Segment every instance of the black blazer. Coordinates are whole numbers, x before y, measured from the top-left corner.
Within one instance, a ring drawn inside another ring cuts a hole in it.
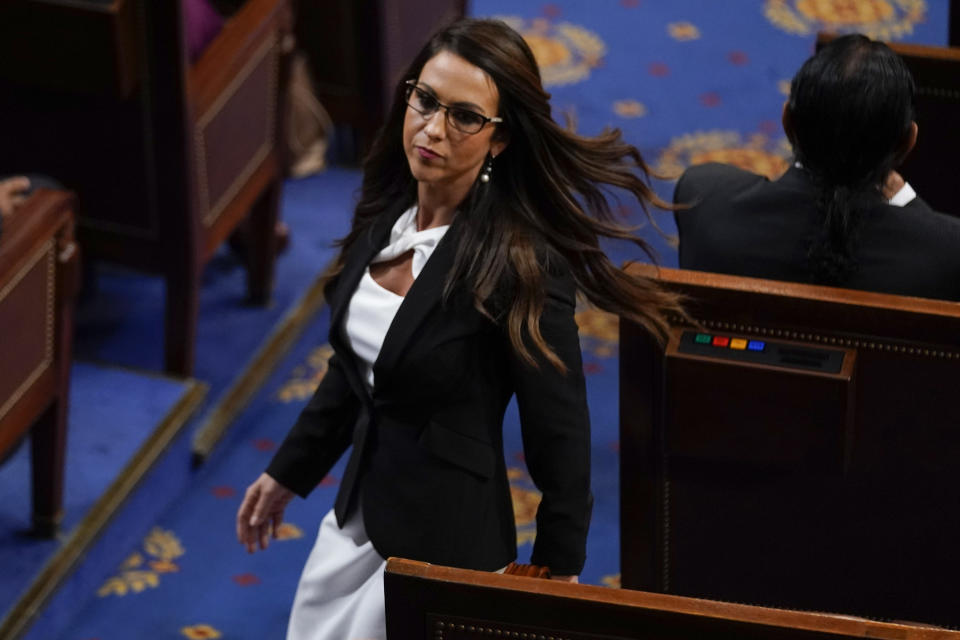
[[[727,165],[711,163],[688,168],[677,184],[673,201],[693,206],[675,213],[679,236],[679,264],[681,268],[797,282],[810,282],[806,251],[820,223],[815,201],[815,188],[806,172],[794,166],[776,181]],[[841,287],[948,300],[960,300],[960,219],[933,211],[919,197],[904,207],[893,206],[880,201],[869,211],[860,231],[857,246],[858,269]]]
[[[502,419],[511,395],[517,394],[526,464],[543,497],[537,515],[537,535],[531,562],[549,566],[556,574],[578,574],[582,568],[591,509],[589,424],[577,327],[574,320],[575,288],[569,274],[552,274],[547,279],[547,297],[540,327],[543,337],[568,367],[565,376],[545,361],[535,370],[514,356],[504,327],[475,310],[470,292],[458,288],[444,305],[441,299],[446,277],[451,268],[460,232],[456,218],[408,292],[389,329],[374,367],[375,387],[371,395],[362,377],[360,363],[344,338],[342,326],[347,305],[372,257],[384,246],[403,207],[396,207],[380,216],[350,248],[342,272],[326,293],[331,310],[330,342],[335,351],[321,384],[269,465],[267,474],[305,498],[352,442],[353,448],[334,507],[341,526],[360,495],[365,525],[373,545],[383,557],[397,556],[464,568],[497,570],[516,558],[516,530],[503,450]]]

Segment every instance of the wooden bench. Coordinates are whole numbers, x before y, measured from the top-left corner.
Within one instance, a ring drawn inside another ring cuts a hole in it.
[[[35,534],[47,537],[54,534],[61,519],[71,353],[73,302],[76,293],[78,253],[73,240],[73,196],[67,192],[39,190],[5,222],[0,241],[0,340],[3,363],[0,367],[0,460],[14,449],[25,435],[30,434],[32,451],[33,525]]]
[[[384,582],[388,640],[475,640],[501,638],[524,640],[614,640],[655,638],[662,640],[835,640],[850,638],[871,638],[895,640],[960,640],[960,632],[903,624],[891,624],[852,617],[766,608],[683,597],[457,569],[391,557],[387,564]]]
[[[953,583],[960,570],[955,540],[960,539],[960,484],[957,479],[960,456],[960,304],[806,285],[636,265],[631,268],[686,296],[687,307],[701,328],[684,326],[677,318],[668,344],[659,345],[634,323],[622,322],[620,332],[621,567],[624,587],[759,604],[957,625],[960,619]],[[765,343],[763,352],[732,348],[725,338]]]
[[[285,77],[282,41],[290,29],[287,0],[248,0],[191,66],[187,64],[180,2],[155,2],[143,0],[76,0],[68,3],[43,0],[11,0],[0,5],[0,117],[5,122],[0,173],[42,173],[53,176],[78,194],[78,238],[87,257],[104,259],[164,277],[166,284],[165,335],[165,369],[182,376],[192,373],[201,274],[204,266],[224,240],[244,224],[251,240],[247,260],[249,300],[264,305],[270,298],[276,242],[274,233],[282,179],[281,147],[283,110],[279,104]]]

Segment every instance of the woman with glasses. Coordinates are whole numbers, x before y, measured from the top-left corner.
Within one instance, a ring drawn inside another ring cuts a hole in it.
[[[353,448],[332,512],[325,517],[298,586],[288,638],[384,638],[382,575],[386,557],[396,556],[463,568],[497,571],[516,559],[516,533],[503,447],[502,422],[507,403],[517,396],[526,464],[541,493],[532,563],[549,567],[555,579],[575,581],[583,566],[591,511],[589,426],[578,334],[574,318],[576,290],[597,306],[663,331],[665,310],[681,313],[675,299],[648,281],[629,276],[611,264],[599,247],[600,236],[629,240],[647,251],[646,244],[616,223],[601,189],[613,186],[630,192],[641,204],[665,206],[646,185],[647,168],[636,148],[623,142],[617,130],[588,139],[555,124],[533,55],[519,34],[497,20],[462,20],[436,34],[417,56],[397,90],[389,117],[365,162],[361,199],[325,293],[331,309],[330,342],[335,351],[324,379],[265,472],[249,488],[236,518],[238,538],[251,551],[266,547],[293,495],[306,496],[351,444]]]

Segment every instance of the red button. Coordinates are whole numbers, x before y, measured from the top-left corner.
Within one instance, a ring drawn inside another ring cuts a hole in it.
[[[724,336],[714,336],[713,340],[712,342],[713,346],[720,347],[727,347],[731,338]]]

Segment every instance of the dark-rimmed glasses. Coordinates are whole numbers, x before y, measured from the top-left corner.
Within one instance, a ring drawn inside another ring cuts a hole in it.
[[[487,123],[498,123],[503,122],[502,118],[496,117],[488,117],[470,109],[463,107],[451,106],[440,103],[430,92],[418,86],[415,80],[406,80],[406,104],[429,120],[440,108],[444,109],[447,123],[463,133],[474,134],[480,132]]]

